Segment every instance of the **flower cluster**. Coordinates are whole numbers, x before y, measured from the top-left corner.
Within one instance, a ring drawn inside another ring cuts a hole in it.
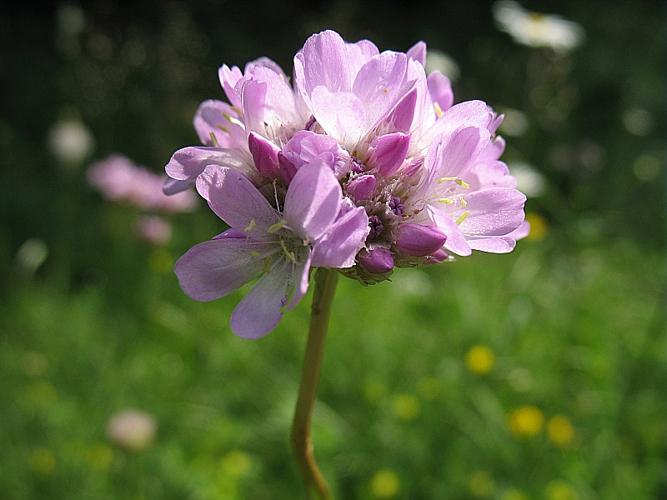
[[[192,247],[176,264],[176,272],[183,290],[196,300],[216,300],[258,277],[259,281],[233,312],[232,329],[242,337],[257,338],[274,329],[285,307],[294,307],[307,290],[310,267],[336,268],[366,284],[385,280],[394,268],[438,263],[479,250],[500,253],[512,251],[517,239],[527,234],[523,209],[525,199],[500,157],[505,143],[495,133],[502,119],[483,101],[469,101],[454,105],[450,81],[438,71],[425,73],[426,45],[421,41],[406,52],[380,51],[368,40],[348,44],[335,32],[327,31],[311,36],[294,58],[293,84],[273,61],[262,57],[243,68],[222,66],[219,71],[220,82],[229,102],[211,100],[201,103],[193,122],[203,146],[186,147],[176,152],[165,167],[170,179],[164,191],[172,194],[192,185],[230,229],[211,240]]]

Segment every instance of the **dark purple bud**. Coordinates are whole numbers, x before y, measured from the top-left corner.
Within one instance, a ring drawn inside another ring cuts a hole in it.
[[[373,249],[367,250],[365,249],[360,252],[357,258],[359,262],[367,272],[379,274],[386,273],[392,270],[394,266],[394,261],[390,250],[382,247],[378,247]]]
[[[355,201],[361,201],[370,199],[373,196],[377,183],[375,176],[371,175],[362,175],[355,177],[348,182],[345,187],[346,193]]]
[[[420,257],[431,255],[440,249],[444,244],[446,240],[445,234],[434,226],[430,226],[412,223],[405,223],[399,226],[398,232],[398,236],[395,242],[396,247],[402,252],[408,255]]]
[[[276,178],[280,175],[278,156],[279,148],[270,141],[252,132],[248,136],[248,146],[258,172],[265,177],[272,179]]]
[[[380,175],[386,176],[390,176],[396,173],[405,160],[408,150],[411,136],[398,132],[381,136],[375,139],[371,145],[369,163],[372,167],[376,168]]]
[[[373,240],[380,236],[380,235],[384,230],[384,226],[380,218],[376,215],[372,215],[368,217],[369,222],[369,226],[370,230],[367,238],[368,242]]]
[[[404,206],[399,197],[395,196],[392,196],[389,201],[388,204],[389,207],[395,215],[400,216],[404,215]]]
[[[416,88],[414,88],[404,96],[394,108],[390,115],[389,120],[397,131],[406,132],[410,130],[414,116],[417,99],[417,92]]]

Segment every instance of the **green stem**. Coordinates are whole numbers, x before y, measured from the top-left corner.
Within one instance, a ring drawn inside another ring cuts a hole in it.
[[[305,354],[301,380],[294,416],[291,435],[293,450],[305,484],[307,498],[310,498],[311,489],[315,489],[319,499],[328,500],[332,498],[328,484],[320,471],[314,458],[312,441],[310,433],[312,415],[320,373],[331,307],[335,292],[338,275],[336,271],[321,268],[316,270],[315,281],[315,288],[311,311],[311,321]]]

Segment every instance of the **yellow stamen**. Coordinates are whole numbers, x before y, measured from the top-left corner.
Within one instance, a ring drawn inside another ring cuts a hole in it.
[[[457,184],[465,189],[469,189],[470,187],[470,185],[465,181],[459,178],[458,177],[455,181]]]
[[[459,178],[455,177],[442,177],[438,179],[437,180],[438,183],[442,183],[455,181]]]
[[[434,105],[435,110],[437,118],[441,118],[444,113],[439,103],[435,102]]]
[[[224,133],[229,133],[229,130],[225,127],[221,125],[216,125],[216,127]]]
[[[210,139],[213,146],[215,147],[219,147],[219,144],[215,135],[212,130],[209,135],[210,135]]]
[[[445,204],[450,205],[454,204],[455,202],[453,199],[449,198],[439,198],[438,201]]]
[[[470,212],[466,211],[465,211],[457,218],[456,223],[458,225],[462,224],[468,217],[470,214]]]
[[[468,206],[468,202],[462,197],[460,199],[459,197],[461,207],[464,208],[466,208]]]

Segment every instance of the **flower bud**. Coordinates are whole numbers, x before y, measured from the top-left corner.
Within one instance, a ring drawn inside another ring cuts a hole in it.
[[[377,183],[375,176],[371,175],[361,175],[354,178],[347,183],[345,188],[347,193],[353,200],[358,201],[368,200],[373,196]]]
[[[388,249],[381,247],[377,247],[369,250],[364,249],[360,252],[357,258],[359,262],[365,270],[371,273],[379,274],[386,273],[392,270],[394,266],[394,261],[391,253]]]
[[[248,146],[258,172],[265,177],[272,179],[278,178],[279,173],[279,167],[278,156],[279,148],[270,141],[252,132],[248,136]]]
[[[445,234],[434,226],[430,226],[412,223],[405,223],[400,226],[398,230],[398,235],[395,244],[399,251],[411,256],[424,257],[435,253],[442,247],[446,240]]]
[[[404,96],[394,108],[389,118],[390,122],[397,131],[408,132],[412,124],[416,107],[417,97],[417,93],[416,89],[413,89]]]
[[[381,136],[375,139],[371,145],[371,154],[369,160],[369,164],[376,168],[380,175],[389,176],[395,174],[405,160],[408,150],[411,136],[398,132]]]

